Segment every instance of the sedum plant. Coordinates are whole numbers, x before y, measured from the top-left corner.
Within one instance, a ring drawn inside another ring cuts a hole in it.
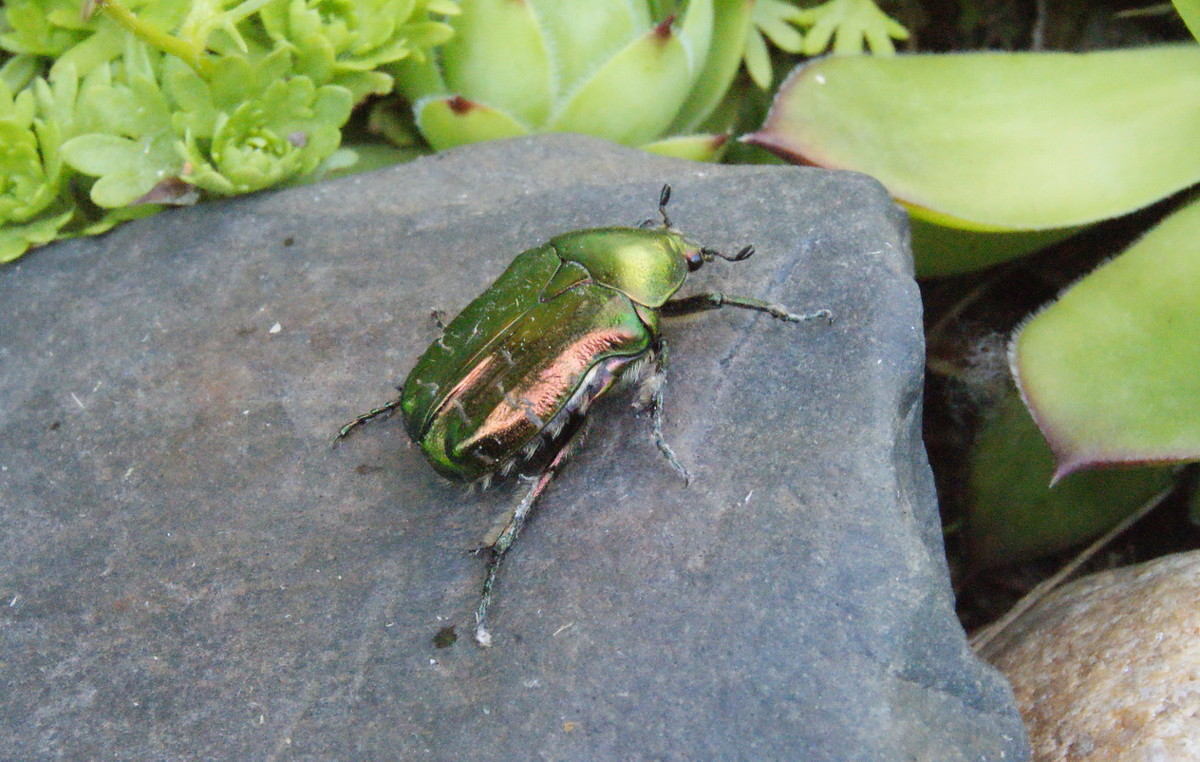
[[[226,196],[308,179],[354,161],[353,153],[339,149],[342,130],[355,104],[370,95],[390,92],[394,80],[380,67],[408,57],[425,57],[431,47],[447,40],[452,30],[438,18],[458,11],[452,0],[344,0],[334,3],[305,0],[128,0],[98,0],[82,14],[78,0],[9,0],[0,15],[0,262],[16,258],[28,249],[59,237],[98,232],[124,219],[149,213],[165,203],[190,203],[202,196]]]

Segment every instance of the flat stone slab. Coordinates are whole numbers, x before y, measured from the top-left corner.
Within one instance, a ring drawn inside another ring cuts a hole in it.
[[[560,136],[476,145],[375,173],[160,214],[95,238],[54,244],[0,270],[0,512],[0,628],[1,744],[12,758],[243,759],[1023,759],[1028,753],[1019,717],[1003,678],[972,655],[953,613],[931,480],[919,435],[923,353],[918,292],[910,276],[905,223],[880,186],[864,176],[779,166],[712,166],[657,158],[587,138]],[[661,184],[673,184],[672,221],[703,244],[731,253],[752,242],[758,253],[743,263],[714,262],[692,275],[681,294],[717,289],[835,313],[834,323],[788,324],[730,308],[671,321],[665,434],[694,478],[686,489],[624,397],[603,406],[580,453],[551,486],[504,568],[493,613],[494,648],[478,648],[469,637],[484,564],[467,553],[512,503],[518,486],[473,493],[437,478],[395,420],[371,425],[334,450],[329,440],[345,420],[394,396],[394,387],[437,334],[430,310],[457,311],[495,279],[516,253],[573,228],[635,224],[653,216]]]

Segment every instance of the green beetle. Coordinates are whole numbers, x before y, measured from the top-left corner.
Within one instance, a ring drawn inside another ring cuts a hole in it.
[[[671,186],[663,186],[658,203],[662,227],[609,227],[571,231],[518,255],[499,279],[455,317],[415,364],[395,400],[355,418],[338,431],[339,440],[364,423],[401,410],[408,433],[437,472],[450,479],[481,483],[513,474],[536,475],[523,499],[483,544],[491,556],[476,619],[476,640],[482,645],[491,645],[486,618],[499,566],[535,503],[582,435],[591,404],[619,386],[638,385],[638,403],[650,411],[655,444],[686,481],[689,477],[662,435],[662,400],[667,347],[660,331],[660,318],[731,306],[765,312],[778,319],[794,322],[831,317],[828,309],[800,316],[775,303],[712,292],[672,300],[689,273],[716,258],[739,262],[754,254],[750,245],[731,257],[698,245],[674,229],[666,212]]]

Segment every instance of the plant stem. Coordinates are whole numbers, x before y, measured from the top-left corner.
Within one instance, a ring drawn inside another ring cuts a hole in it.
[[[191,43],[167,33],[141,20],[117,0],[95,0],[95,6],[104,12],[117,23],[140,39],[156,49],[178,58],[202,75],[206,74],[207,64],[203,49]]]

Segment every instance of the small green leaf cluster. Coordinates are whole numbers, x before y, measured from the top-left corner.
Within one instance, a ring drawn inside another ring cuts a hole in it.
[[[95,0],[97,13],[81,13],[80,0],[9,0],[0,11],[0,262],[12,260],[33,247],[61,237],[98,232],[122,220],[151,213],[165,204],[191,203],[203,196],[228,196],[304,179],[354,161],[353,153],[339,149],[342,128],[356,102],[392,90],[392,76],[378,68],[408,57],[421,59],[453,33],[437,16],[458,12],[452,0],[241,0]]]
[[[834,54],[858,54],[864,52],[864,41],[874,55],[889,56],[896,52],[892,40],[907,40],[910,34],[903,26],[882,12],[872,0],[830,0],[819,5],[800,9],[785,0],[756,0],[753,11],[753,26],[746,41],[745,65],[753,81],[764,90],[770,88],[773,80],[772,67],[766,39],[783,52],[808,56],[819,55],[831,47]],[[806,34],[794,27],[809,27]]]

